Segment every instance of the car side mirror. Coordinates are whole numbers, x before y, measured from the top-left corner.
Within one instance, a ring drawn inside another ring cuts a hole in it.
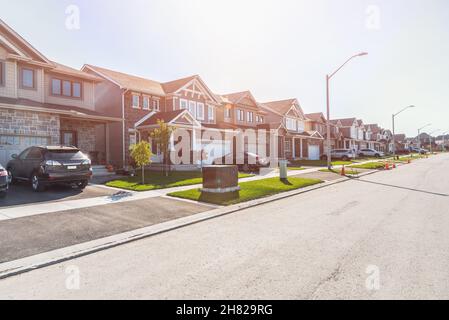
[[[17,154],[13,154],[11,157],[13,158],[11,159],[17,159],[18,157],[18,155]]]

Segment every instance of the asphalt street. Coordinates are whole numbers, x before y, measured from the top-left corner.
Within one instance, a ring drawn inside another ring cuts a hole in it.
[[[243,210],[233,214],[190,226],[17,276],[0,280],[0,298],[55,299],[269,299],[449,299],[449,154],[420,160],[392,171],[378,173],[311,192]]]

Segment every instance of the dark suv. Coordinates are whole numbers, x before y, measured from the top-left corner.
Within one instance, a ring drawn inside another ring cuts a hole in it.
[[[31,147],[25,150],[19,155],[12,155],[13,160],[8,163],[7,168],[11,182],[18,180],[30,181],[33,189],[35,192],[43,191],[47,185],[55,183],[63,183],[77,186],[78,188],[83,189],[87,186],[92,175],[91,160],[78,149],[74,147],[59,147],[48,146],[46,147]]]
[[[3,197],[5,197],[8,190],[8,185],[9,179],[7,171],[0,165],[0,198]]]

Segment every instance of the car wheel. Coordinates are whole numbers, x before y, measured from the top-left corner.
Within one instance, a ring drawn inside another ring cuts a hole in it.
[[[381,157],[380,154],[375,154],[376,159],[377,158],[380,158]]]
[[[80,190],[84,190],[87,186],[88,185],[88,181],[86,180],[84,181],[83,181],[76,183],[76,185]]]
[[[8,174],[8,184],[12,185],[13,184],[17,181],[16,180],[13,176],[12,171],[9,169],[7,170]]]
[[[31,183],[33,191],[38,192],[44,191],[45,187],[41,182],[39,178],[36,174],[33,174],[31,178]]]
[[[350,159],[346,156],[343,156],[342,159],[343,161],[347,161]]]

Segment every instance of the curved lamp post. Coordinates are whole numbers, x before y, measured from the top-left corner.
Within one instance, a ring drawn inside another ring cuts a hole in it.
[[[364,56],[369,54],[365,52],[362,52],[351,57],[344,63],[335,71],[329,75],[330,74],[326,75],[326,85],[327,107],[327,159],[327,165],[328,169],[332,169],[331,160],[331,151],[330,126],[330,99],[329,92],[330,94],[329,85],[331,78],[347,64],[353,59],[359,57]]]
[[[420,135],[422,130],[427,127],[433,124],[430,123],[426,125],[419,129],[418,130],[418,136],[417,138],[418,148],[421,148],[421,144]]]
[[[395,136],[395,117],[399,115],[401,113],[410,108],[414,108],[417,106],[411,105],[404,108],[395,114],[392,115],[392,121],[393,139],[393,159],[396,159],[396,153]]]

